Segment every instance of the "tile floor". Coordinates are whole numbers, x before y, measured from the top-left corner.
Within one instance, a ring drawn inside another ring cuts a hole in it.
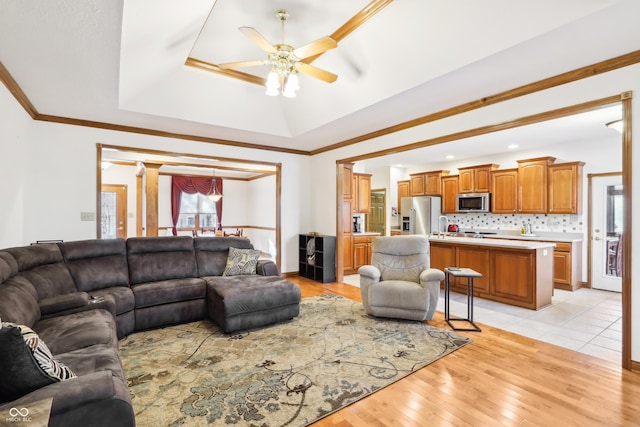
[[[474,322],[480,323],[560,346],[618,363],[621,359],[622,309],[620,293],[583,288],[573,292],[559,290],[555,290],[551,306],[535,311],[474,297]],[[466,295],[452,293],[450,307],[452,316],[467,317]],[[350,275],[344,277],[344,283],[359,286],[359,275]],[[438,303],[438,311],[444,312],[444,295],[441,289],[441,297]]]

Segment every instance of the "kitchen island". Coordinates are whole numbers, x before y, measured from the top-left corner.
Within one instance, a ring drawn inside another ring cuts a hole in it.
[[[453,266],[470,268],[482,274],[482,278],[477,279],[474,283],[474,295],[479,297],[517,306],[536,310],[551,304],[554,285],[553,275],[554,267],[554,243],[519,240],[442,236],[431,236],[430,240],[431,252],[430,250],[431,267],[441,269]],[[466,293],[466,282],[454,278],[451,282],[451,291]]]

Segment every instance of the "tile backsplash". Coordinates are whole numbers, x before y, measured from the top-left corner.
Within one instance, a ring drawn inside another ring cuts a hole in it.
[[[465,213],[463,214],[451,214],[447,215],[450,224],[456,224],[462,229],[505,230],[520,230],[524,223],[530,223],[532,232],[561,232],[574,233],[583,231],[583,220],[582,215],[567,214],[563,215],[535,214],[502,214],[480,213]]]

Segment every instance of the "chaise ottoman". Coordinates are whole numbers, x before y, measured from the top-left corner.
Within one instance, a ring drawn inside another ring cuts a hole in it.
[[[241,275],[234,276],[206,277],[208,313],[211,319],[227,333],[239,330],[260,327],[270,324],[292,319],[298,315],[301,296],[300,287],[278,276]]]

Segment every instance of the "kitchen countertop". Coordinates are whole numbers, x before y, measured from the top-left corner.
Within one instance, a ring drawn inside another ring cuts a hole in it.
[[[521,235],[518,231],[498,230],[477,230],[461,229],[458,234],[463,233],[469,233],[477,231],[483,233],[498,233],[496,234],[484,234],[484,238],[497,239],[506,239],[526,241],[566,242],[579,242],[585,239],[582,233],[546,232],[536,232],[532,235]]]
[[[527,249],[531,250],[555,247],[555,243],[548,242],[513,240],[505,238],[486,238],[488,237],[481,238],[450,236],[439,237],[441,236],[433,235],[429,237],[430,242],[438,243],[457,244],[507,248],[520,249]]]
[[[352,233],[352,236],[356,237],[361,236],[379,236],[382,234],[378,232],[366,232],[354,233],[356,232]]]

